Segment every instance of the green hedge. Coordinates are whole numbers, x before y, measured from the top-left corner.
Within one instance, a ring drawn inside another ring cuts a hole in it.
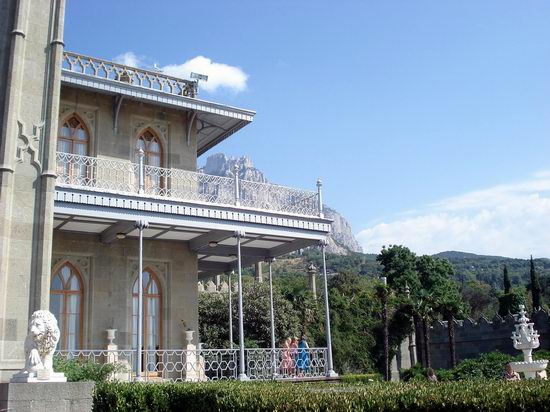
[[[232,411],[236,412],[253,411],[259,412],[264,411],[396,411],[410,410],[433,411],[496,411],[515,410],[550,411],[550,383],[545,381],[523,381],[517,382],[495,381],[432,382],[393,383],[373,382],[367,385],[323,384],[253,383],[224,382],[193,384],[117,383],[101,383],[96,386],[94,398],[94,411]]]
[[[375,373],[368,374],[345,374],[340,376],[340,381],[343,383],[369,383],[375,381],[382,381],[382,375]]]

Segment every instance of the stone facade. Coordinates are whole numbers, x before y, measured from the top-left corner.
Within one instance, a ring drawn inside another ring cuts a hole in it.
[[[59,117],[59,124],[75,113],[85,124],[90,136],[88,155],[94,157],[136,162],[136,140],[142,131],[150,128],[161,140],[163,155],[161,162],[161,167],[196,171],[197,160],[196,134],[192,132],[188,146],[186,135],[188,118],[179,111],[132,100],[123,100],[118,114],[116,129],[114,123],[113,97],[106,95],[83,90],[63,85],[61,92],[61,99]]]
[[[504,353],[515,355],[520,354],[513,346],[511,336],[516,327],[513,315],[506,316],[504,319],[497,315],[491,321],[481,317],[477,322],[470,319],[455,321],[455,334],[457,361],[478,357],[480,354],[497,350]],[[432,364],[433,368],[450,368],[450,363],[447,322],[438,321],[433,324],[430,345]],[[540,335],[540,349],[550,349],[550,326],[548,313],[541,310],[533,315],[532,320]]]
[[[105,330],[112,328],[117,329],[116,343],[120,349],[132,349],[132,287],[138,273],[138,242],[134,239],[125,239],[109,244],[103,244],[98,241],[97,236],[62,232],[54,232],[53,273],[66,262],[70,263],[79,271],[84,283],[82,347],[86,349],[104,348],[107,343]],[[159,278],[161,289],[161,312],[162,347],[174,349],[183,349],[185,344],[182,321],[193,330],[197,330],[198,325],[197,286],[197,263],[196,254],[189,251],[184,243],[158,240],[152,241],[144,240],[144,268],[152,270]]]
[[[0,133],[0,380],[5,380],[23,365],[23,344],[27,331],[27,320],[35,310],[49,307],[49,298],[55,179],[55,156],[63,40],[64,1],[38,0],[0,0],[0,105],[2,109]]]

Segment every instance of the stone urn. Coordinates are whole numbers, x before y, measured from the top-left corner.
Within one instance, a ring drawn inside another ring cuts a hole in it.
[[[116,333],[117,329],[106,329],[107,336],[108,342],[109,340],[108,345],[112,345],[116,337]]]
[[[187,342],[187,345],[190,345],[193,339],[194,330],[186,330],[185,333],[185,338]]]

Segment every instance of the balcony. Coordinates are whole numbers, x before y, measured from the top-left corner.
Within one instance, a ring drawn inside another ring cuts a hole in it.
[[[132,100],[185,112],[189,120],[202,125],[197,130],[197,156],[199,156],[253,121],[254,111],[203,100],[198,97],[198,86],[197,82],[170,76],[163,73],[124,65],[103,59],[87,56],[81,54],[65,51],[63,55],[61,70],[61,80],[63,87],[75,88],[103,94],[113,97],[112,113],[114,121],[113,128],[117,128],[120,108],[123,102]],[[189,142],[190,136],[188,131],[187,138]]]
[[[318,192],[291,188],[273,184],[255,182],[239,179],[238,174],[234,177],[223,177],[177,169],[170,169],[145,165],[141,162],[136,163],[58,152],[56,157],[57,165],[57,186],[86,190],[144,197],[207,205],[216,205],[249,210],[253,210],[308,217],[322,217],[322,205],[319,186]]]

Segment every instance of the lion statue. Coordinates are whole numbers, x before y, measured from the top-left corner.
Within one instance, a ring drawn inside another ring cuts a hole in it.
[[[29,324],[28,333],[24,343],[25,355],[25,367],[16,375],[19,377],[25,376],[32,377],[37,377],[39,371],[49,376],[54,375],[53,368],[53,355],[60,337],[60,332],[56,318],[52,313],[46,310],[37,310],[32,315]]]

